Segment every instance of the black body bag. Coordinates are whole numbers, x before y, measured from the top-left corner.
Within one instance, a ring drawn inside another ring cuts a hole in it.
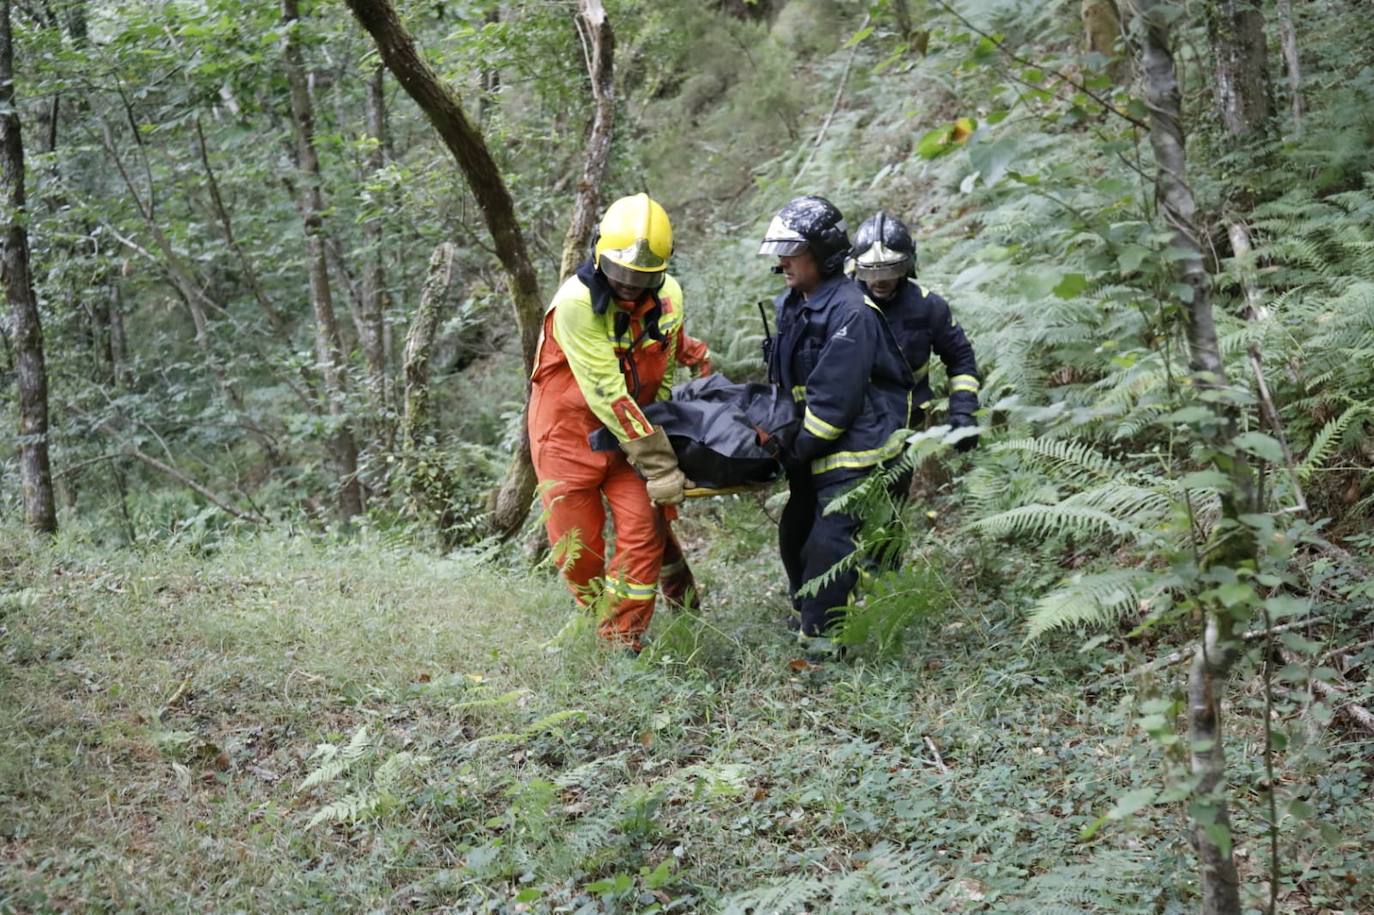
[[[755,383],[732,383],[719,373],[674,386],[670,400],[657,402],[644,408],[644,414],[653,425],[663,428],[677,456],[680,469],[698,488],[717,489],[769,483],[777,479],[783,470],[776,456],[789,445],[801,421],[795,402],[775,385]],[[589,444],[596,451],[618,451],[617,438],[603,427],[589,436]]]

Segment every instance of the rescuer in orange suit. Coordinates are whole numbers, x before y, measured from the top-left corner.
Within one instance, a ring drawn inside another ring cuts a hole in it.
[[[546,311],[533,375],[529,417],[530,443],[555,558],[579,606],[590,606],[604,596],[607,608],[598,631],[603,638],[638,651],[653,613],[656,591],[661,584],[666,598],[679,604],[692,601],[696,586],[668,525],[690,484],[684,477],[665,432],[649,422],[640,408],[670,395],[674,365],[685,364],[709,373],[709,355],[704,344],[684,334],[682,289],[667,270],[673,235],[665,210],[645,193],[616,200],[602,216],[593,255],[559,289]],[[592,451],[587,437],[602,425],[616,435],[621,451]],[[610,508],[616,535],[616,552],[606,561],[604,497]]]

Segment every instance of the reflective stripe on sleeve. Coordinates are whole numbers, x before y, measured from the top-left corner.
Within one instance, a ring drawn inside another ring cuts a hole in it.
[[[794,401],[798,403],[804,403],[806,400],[806,389],[805,385],[797,385],[792,387],[791,391]]]
[[[832,441],[837,439],[844,433],[844,429],[833,425],[816,416],[808,406],[804,414],[803,428],[812,435],[823,440]]]
[[[624,439],[636,439],[649,435],[653,430],[651,425],[637,404],[627,397],[623,397],[613,402],[611,407],[625,434]]]
[[[980,386],[979,380],[976,376],[965,374],[952,376],[950,379],[950,388],[951,392],[967,392],[975,394],[979,392]]]

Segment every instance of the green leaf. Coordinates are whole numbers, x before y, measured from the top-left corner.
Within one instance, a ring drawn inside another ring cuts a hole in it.
[[[951,148],[950,139],[953,129],[951,124],[946,126],[929,131],[921,137],[917,144],[916,149],[918,155],[925,159],[934,159]]]
[[[1068,299],[1076,297],[1087,287],[1086,277],[1080,273],[1069,273],[1064,275],[1058,285],[1053,288],[1052,292],[1061,299]]]
[[[1225,606],[1229,608],[1249,605],[1255,601],[1256,595],[1250,585],[1240,582],[1233,582],[1219,586],[1216,590],[1217,597]]]
[[[1311,599],[1301,598],[1292,595],[1276,594],[1266,599],[1264,603],[1272,621],[1290,617],[1305,615],[1311,608]]]
[[[1117,256],[1120,272],[1126,274],[1136,271],[1148,256],[1152,253],[1150,249],[1136,244],[1127,244],[1122,246]]]
[[[1152,803],[1158,795],[1157,789],[1148,787],[1135,789],[1121,796],[1107,816],[1113,820],[1123,820]]]
[[[1213,823],[1205,827],[1205,833],[1217,847],[1223,857],[1227,857],[1231,854],[1232,838],[1230,830],[1225,826],[1219,823]]]
[[[1282,448],[1279,442],[1269,435],[1260,432],[1252,431],[1237,436],[1234,440],[1234,444],[1242,450],[1271,463],[1282,463],[1284,459]]]
[[[979,142],[970,146],[969,155],[972,165],[980,174],[985,185],[991,186],[1001,179],[1017,156],[1019,151],[1015,140],[1005,137],[992,142]]]
[[[1206,421],[1215,417],[1215,412],[1207,407],[1194,405],[1177,410],[1161,418],[1160,422],[1165,425],[1190,425]]]
[[[850,37],[846,43],[842,45],[842,49],[848,49],[860,43],[870,36],[874,32],[874,27],[870,25],[857,31],[854,35]]]

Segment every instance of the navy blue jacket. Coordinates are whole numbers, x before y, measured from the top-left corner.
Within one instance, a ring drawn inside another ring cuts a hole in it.
[[[893,433],[906,425],[911,403],[912,374],[881,311],[852,279],[841,274],[826,280],[806,298],[791,289],[774,299],[778,331],[770,352],[769,376],[805,405],[802,426],[791,449],[794,459],[810,461],[811,474],[832,481],[858,476],[901,452],[901,442],[889,443]]]
[[[949,304],[939,295],[925,291],[915,282],[909,279],[902,283],[892,300],[880,306],[914,375],[913,403],[917,410],[926,410],[935,397],[929,382],[929,362],[932,348],[945,365],[949,381],[949,413],[971,415],[979,408],[978,394],[981,380],[973,348],[960,325],[954,322]],[[920,417],[914,413],[911,420],[913,428]],[[867,286],[858,283],[867,295]]]

